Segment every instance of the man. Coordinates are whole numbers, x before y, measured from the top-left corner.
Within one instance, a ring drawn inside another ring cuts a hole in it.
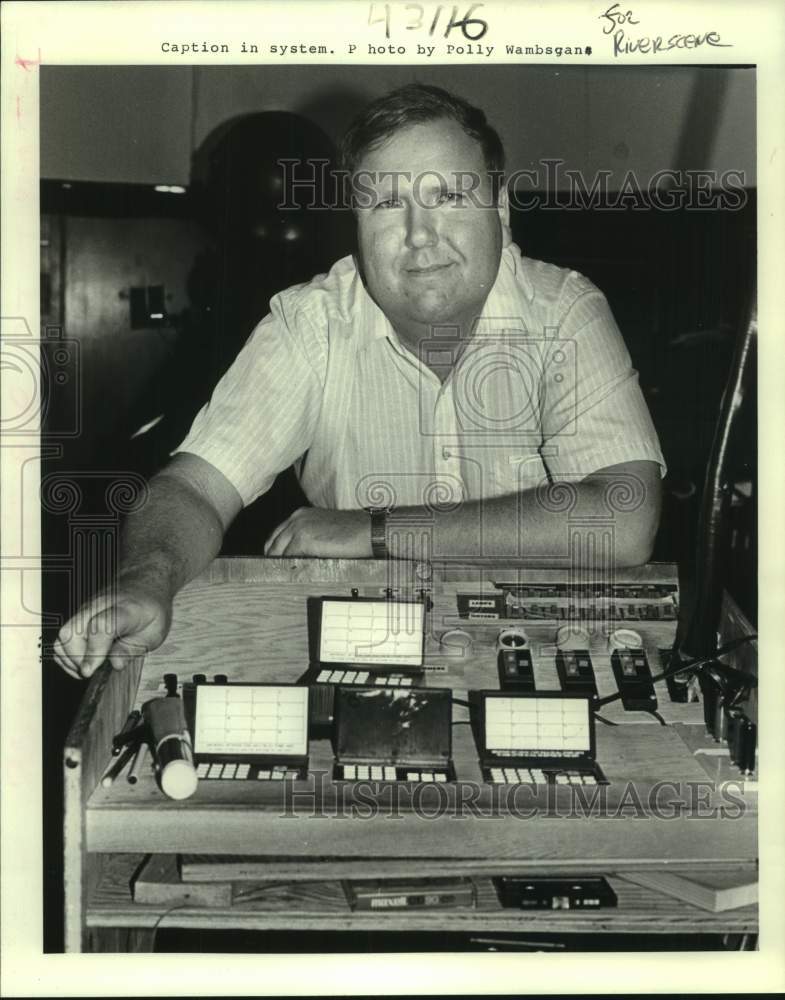
[[[629,566],[647,561],[657,526],[662,455],[628,355],[604,298],[585,278],[523,257],[511,241],[501,142],[481,111],[437,88],[413,85],[381,98],[364,112],[345,137],[341,154],[352,181],[358,252],[308,284],[288,289],[272,300],[270,314],[259,324],[168,466],[151,483],[149,502],[125,524],[117,589],[94,597],[59,633],[55,659],[74,676],[89,676],[108,654],[113,666],[160,644],[168,631],[174,594],[218,555],[225,530],[240,510],[270,487],[277,473],[295,462],[303,488],[313,506],[298,510],[275,530],[265,546],[267,556],[371,557],[416,558],[400,525],[426,524],[432,555],[516,555],[529,564],[564,560],[569,554],[569,518],[614,517],[615,563]]]

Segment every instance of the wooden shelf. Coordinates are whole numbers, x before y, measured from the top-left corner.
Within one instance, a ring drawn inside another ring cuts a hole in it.
[[[352,912],[349,908],[339,879],[291,882],[272,881],[255,884],[256,898],[238,901],[229,908],[203,908],[184,906],[167,912],[167,907],[132,903],[130,882],[144,855],[114,855],[107,859],[102,877],[89,902],[86,921],[89,927],[171,928],[255,930],[280,929],[291,930],[486,931],[517,933],[595,933],[756,933],[758,916],[756,905],[716,914],[694,907],[625,881],[621,873],[606,874],[618,897],[618,907],[595,912],[561,911],[523,912],[501,908],[488,872],[474,875],[478,901],[473,909],[391,912]],[[459,868],[451,864],[451,873],[474,874],[472,864]],[[252,885],[240,882],[239,887],[248,892]],[[738,870],[754,871],[754,866],[739,866]],[[500,873],[511,869],[498,866]]]

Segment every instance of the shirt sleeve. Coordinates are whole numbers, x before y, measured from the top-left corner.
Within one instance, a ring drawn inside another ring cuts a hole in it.
[[[582,478],[601,468],[630,461],[647,460],[658,463],[663,477],[667,470],[654,426],[627,349],[604,295],[588,281],[577,276],[581,290],[552,331],[546,347],[541,396],[542,458],[552,478]]]
[[[236,488],[246,506],[269,489],[278,473],[287,468],[307,451],[313,437],[320,410],[323,386],[319,371],[320,345],[313,350],[314,331],[309,321],[294,313],[294,319],[288,318],[281,296],[275,296],[270,302],[271,312],[254,330],[232,365],[218,383],[209,401],[196,416],[188,434],[175,451],[195,454],[217,468]]]

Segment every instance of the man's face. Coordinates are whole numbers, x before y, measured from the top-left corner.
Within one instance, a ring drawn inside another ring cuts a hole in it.
[[[357,181],[370,193],[370,207],[357,208],[359,262],[369,292],[401,336],[421,335],[434,324],[459,325],[468,334],[495,280],[506,231],[506,198],[501,198],[498,207],[492,207],[491,184],[480,145],[449,118],[400,130],[375,150],[366,153],[358,167]]]

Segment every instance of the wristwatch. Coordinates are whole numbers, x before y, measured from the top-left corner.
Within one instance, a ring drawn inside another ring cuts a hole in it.
[[[388,559],[389,553],[386,544],[386,525],[389,508],[367,508],[371,518],[371,544],[373,557],[377,559]]]

